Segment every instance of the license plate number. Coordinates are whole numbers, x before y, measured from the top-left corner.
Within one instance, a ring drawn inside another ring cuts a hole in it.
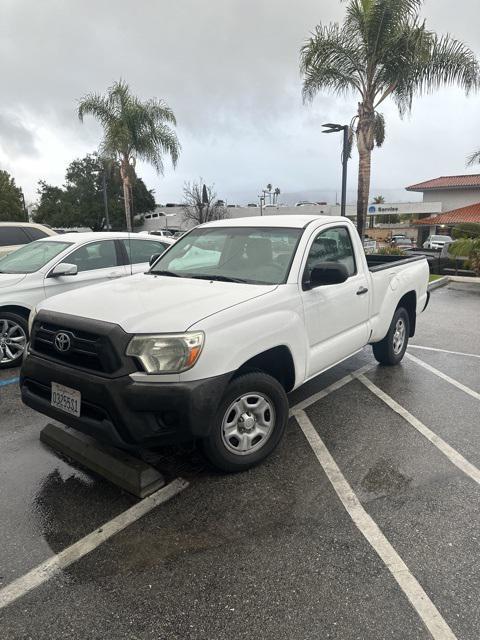
[[[52,382],[51,389],[51,406],[78,417],[80,416],[81,398],[81,393],[74,389]]]

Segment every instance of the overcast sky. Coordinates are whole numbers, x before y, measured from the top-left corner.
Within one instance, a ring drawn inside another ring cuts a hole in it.
[[[356,107],[355,95],[346,100],[320,95],[311,106],[302,105],[297,51],[316,23],[341,20],[345,6],[338,0],[70,0],[1,0],[0,61],[2,72],[0,99],[0,167],[12,173],[30,201],[35,200],[38,180],[62,185],[67,163],[97,149],[102,130],[88,117],[82,126],[76,116],[77,101],[88,91],[102,92],[117,79],[124,78],[138,96],[164,98],[176,113],[182,154],[176,171],[167,163],[163,178],[147,166],[139,166],[138,173],[155,192],[157,202],[179,201],[183,183],[201,176],[231,202],[253,201],[267,181],[288,193],[317,189],[329,194],[332,202],[340,185],[340,137],[321,135],[322,121],[348,122]],[[475,172],[465,168],[465,157],[480,146],[480,94],[467,98],[454,87],[415,101],[413,114],[402,122],[391,103],[383,108],[387,121],[387,139],[384,148],[374,152],[372,192],[410,200],[413,196],[401,190],[408,184],[440,175]],[[426,0],[423,12],[429,27],[466,41],[480,56],[480,8],[477,0]],[[357,165],[355,160],[350,164],[349,199],[354,198]]]

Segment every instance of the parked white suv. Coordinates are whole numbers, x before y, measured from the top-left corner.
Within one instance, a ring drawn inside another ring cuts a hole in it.
[[[116,286],[99,285],[87,291],[64,294],[41,303],[33,320],[29,351],[22,367],[20,383],[23,401],[36,410],[92,436],[124,448],[135,449],[188,439],[199,439],[211,463],[229,472],[245,469],[261,461],[275,448],[284,433],[289,413],[287,393],[371,343],[376,359],[389,366],[401,362],[418,316],[426,306],[429,269],[425,256],[366,256],[354,225],[344,218],[327,216],[279,215],[212,222],[196,227],[173,244],[147,272],[126,279]]]
[[[0,259],[0,368],[19,365],[28,339],[28,318],[35,305],[46,298],[71,290],[144,271],[148,268],[151,256],[159,256],[173,241],[167,238],[157,239],[122,233],[89,233],[60,234],[33,242]],[[70,310],[65,306],[65,313]]]
[[[453,240],[450,236],[444,235],[430,235],[424,243],[423,246],[424,249],[437,249],[441,250],[445,245],[453,242]]]
[[[34,223],[18,222],[0,222],[0,257],[12,252],[24,245],[45,237],[57,235],[54,230],[44,225]]]

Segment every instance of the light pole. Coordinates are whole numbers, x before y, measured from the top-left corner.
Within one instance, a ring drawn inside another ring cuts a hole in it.
[[[265,191],[263,196],[259,196],[260,206],[260,216],[264,215],[263,214],[263,207],[265,203]]]
[[[349,125],[343,125],[328,123],[323,125],[324,129],[323,133],[337,133],[343,130],[343,140],[342,163],[342,182],[341,205],[341,216],[346,216],[346,199],[347,179],[348,153],[348,141]]]
[[[105,215],[107,231],[110,231],[110,222],[109,217],[108,200],[107,196],[106,177],[106,171],[105,164],[103,164],[103,169],[102,176],[103,174],[102,183],[103,195]]]

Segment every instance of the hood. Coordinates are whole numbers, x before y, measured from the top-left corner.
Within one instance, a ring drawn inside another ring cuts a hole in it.
[[[277,285],[258,285],[222,282],[139,274],[118,280],[75,290],[52,297],[40,304],[36,308],[119,324],[128,333],[169,333],[182,332],[205,317],[275,290]]]
[[[0,288],[7,287],[12,287],[20,283],[25,278],[27,274],[16,274],[0,273]]]

